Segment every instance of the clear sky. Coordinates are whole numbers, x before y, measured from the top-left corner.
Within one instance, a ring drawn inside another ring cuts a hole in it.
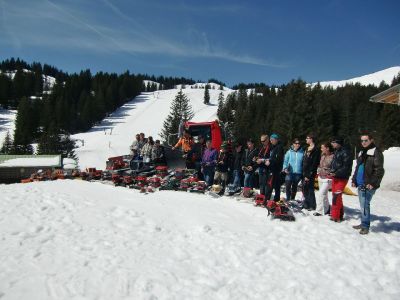
[[[160,0],[0,0],[0,60],[12,57],[19,57],[30,63],[36,61],[53,65],[67,72],[75,72],[89,68],[93,73],[98,71],[143,73],[170,76],[182,76],[200,80],[216,78],[230,85],[242,82],[264,82],[268,84],[281,84],[300,77],[308,82],[347,79],[400,65],[400,0],[304,0],[248,1],[226,0],[222,1]]]

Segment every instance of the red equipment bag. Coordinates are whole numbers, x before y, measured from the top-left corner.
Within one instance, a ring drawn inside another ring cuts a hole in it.
[[[253,192],[252,188],[248,187],[244,187],[243,190],[243,197],[247,198],[251,198],[253,194]]]
[[[263,206],[265,203],[265,195],[259,194],[257,196],[256,194],[255,201],[255,206]]]

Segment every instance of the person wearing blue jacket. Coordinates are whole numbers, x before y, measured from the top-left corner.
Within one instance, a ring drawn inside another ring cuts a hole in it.
[[[283,166],[283,170],[286,174],[285,178],[286,196],[286,200],[294,200],[297,192],[297,187],[302,177],[302,164],[304,152],[300,144],[300,140],[297,138],[295,138],[292,145],[289,150],[285,153]]]

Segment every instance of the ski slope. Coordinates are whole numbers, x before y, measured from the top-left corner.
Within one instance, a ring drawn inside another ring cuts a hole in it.
[[[151,136],[155,139],[159,138],[163,123],[170,112],[170,105],[180,89],[172,89],[147,93],[143,93],[114,112],[100,123],[87,132],[73,135],[72,138],[80,140],[77,145],[82,145],[76,151],[79,161],[80,168],[95,167],[99,169],[104,169],[107,158],[125,154],[129,154],[129,146],[133,141],[137,133],[143,132],[147,136]],[[204,94],[204,89],[187,86],[182,92],[189,98],[195,114],[193,121],[211,121],[217,119],[217,100],[221,91],[217,88],[209,90],[210,94],[210,105],[203,104]],[[232,90],[225,88],[223,92],[226,97]]]
[[[78,180],[70,180],[7,185],[1,185],[0,212],[0,300],[27,299],[34,300],[61,299],[112,300],[125,299],[314,299],[400,299],[400,204],[399,200],[400,148],[394,148],[384,152],[386,173],[381,188],[373,198],[371,232],[364,237],[351,227],[359,222],[358,197],[344,196],[345,222],[333,223],[326,217],[315,217],[307,213],[296,213],[296,222],[284,222],[268,218],[266,210],[228,197],[216,198],[192,193],[163,191],[145,195],[135,190]]]

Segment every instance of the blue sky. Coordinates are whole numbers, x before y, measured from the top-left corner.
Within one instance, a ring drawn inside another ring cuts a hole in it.
[[[157,75],[190,77],[196,80],[218,79],[230,85],[242,82],[264,82],[268,84],[281,84],[300,77],[308,82],[346,79],[370,73],[400,64],[400,0],[354,1],[350,0],[256,1],[198,1],[182,0],[178,1],[94,0],[0,0],[0,59],[19,57],[29,62],[36,61],[48,63],[68,72],[76,72],[88,68],[94,71],[145,73]]]

